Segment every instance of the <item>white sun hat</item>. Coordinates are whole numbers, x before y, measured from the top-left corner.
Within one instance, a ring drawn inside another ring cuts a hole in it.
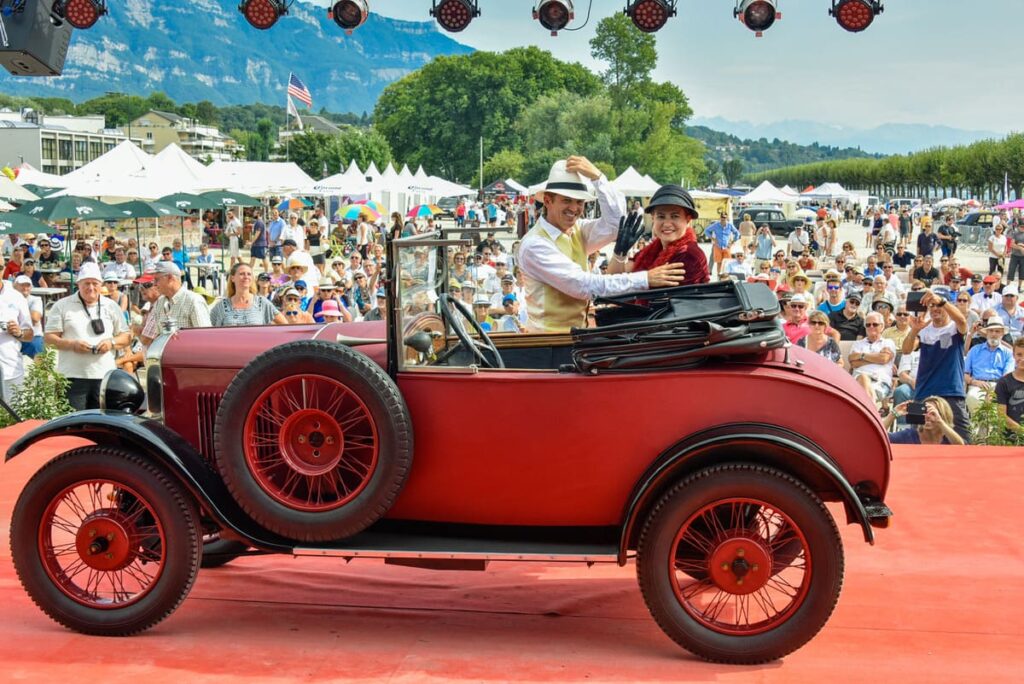
[[[548,192],[579,200],[592,201],[596,199],[592,183],[589,179],[578,173],[566,171],[566,160],[559,160],[554,163],[550,170],[548,179],[537,191],[535,195],[537,200],[542,200],[544,193]]]

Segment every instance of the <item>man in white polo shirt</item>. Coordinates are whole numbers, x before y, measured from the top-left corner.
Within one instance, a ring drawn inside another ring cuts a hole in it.
[[[2,373],[2,394],[4,401],[10,402],[13,389],[21,385],[24,378],[24,368],[21,348],[23,343],[31,343],[33,334],[31,318],[26,298],[8,282],[0,280],[0,342],[0,373]]]
[[[48,314],[45,326],[45,344],[58,350],[58,371],[69,380],[67,398],[73,409],[82,410],[99,408],[99,393],[101,382],[106,373],[116,368],[114,351],[128,346],[132,340],[120,308],[115,301],[100,294],[101,276],[98,265],[88,262],[82,265],[76,280],[78,291],[57,301]]]

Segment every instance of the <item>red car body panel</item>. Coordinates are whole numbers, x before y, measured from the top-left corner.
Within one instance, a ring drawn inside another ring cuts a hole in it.
[[[887,438],[863,390],[837,365],[799,348],[791,348],[788,364],[785,351],[773,351],[758,363],[710,363],[695,369],[594,376],[553,371],[492,371],[412,369],[401,372],[396,380],[413,418],[415,452],[410,477],[387,517],[427,521],[500,525],[601,526],[620,524],[634,487],[660,455],[687,436],[724,424],[770,424],[801,434],[834,459],[850,483],[872,482],[883,497],[888,485],[890,453]],[[264,350],[289,341],[314,337],[333,341],[338,334],[375,340],[386,337],[382,322],[309,326],[182,331],[167,344],[161,362],[165,388],[167,425],[197,447],[208,458],[213,458],[212,427],[217,402],[237,371]],[[372,343],[356,348],[385,366],[385,345]]]

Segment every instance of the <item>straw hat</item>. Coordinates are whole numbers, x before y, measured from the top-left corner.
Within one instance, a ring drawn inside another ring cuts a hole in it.
[[[566,171],[566,160],[559,160],[554,163],[550,170],[548,179],[537,191],[535,196],[537,200],[543,200],[544,193],[548,192],[579,200],[592,201],[596,199],[591,180],[578,173]]]

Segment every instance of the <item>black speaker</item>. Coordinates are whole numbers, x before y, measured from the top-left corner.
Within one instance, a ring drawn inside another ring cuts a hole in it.
[[[19,2],[12,0],[0,0],[0,18],[0,64],[12,74],[18,76],[59,76],[62,72],[73,28],[66,20],[58,27],[50,20],[52,0],[26,0]]]

